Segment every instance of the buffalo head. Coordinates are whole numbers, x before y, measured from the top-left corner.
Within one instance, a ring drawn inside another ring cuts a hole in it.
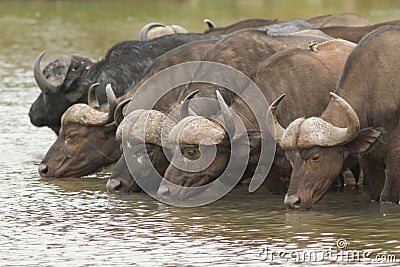
[[[115,138],[116,127],[114,121],[114,110],[117,105],[115,97],[110,85],[106,89],[108,101],[108,112],[102,112],[86,104],[79,103],[72,106],[62,115],[60,132],[56,140],[46,154],[39,166],[38,171],[41,176],[46,177],[55,177],[59,178],[72,176],[77,177],[89,174],[106,165],[115,162],[120,156],[119,143]]]
[[[77,55],[65,55],[58,58],[51,62],[41,72],[40,63],[46,52],[42,52],[37,58],[34,64],[34,78],[41,92],[31,107],[29,112],[29,116],[32,124],[39,127],[47,125],[58,135],[60,128],[60,118],[67,108],[71,106],[75,103],[86,102],[87,93],[87,89],[90,85],[88,80],[83,78],[93,64],[91,60],[85,57]]]
[[[284,150],[287,157],[290,161],[292,166],[292,172],[288,191],[285,197],[284,204],[290,208],[310,209],[314,203],[321,199],[332,183],[338,176],[342,170],[344,162],[350,154],[357,155],[370,149],[372,144],[377,140],[381,133],[380,131],[370,128],[366,128],[360,131],[360,123],[357,115],[351,106],[342,98],[333,93],[330,93],[344,114],[344,118],[347,122],[347,127],[343,128],[335,126],[329,122],[329,118],[323,119],[319,117],[299,118],[293,121],[286,129],[281,126],[275,116],[275,111],[277,106],[282,99],[284,95],[273,102],[270,106],[270,110],[273,115],[273,119],[267,119],[268,125],[270,130],[275,128],[275,139]]]
[[[118,140],[125,141],[127,149],[117,163],[111,176],[107,183],[107,190],[110,192],[135,192],[140,191],[140,187],[137,182],[144,187],[145,190],[157,190],[160,182],[159,176],[153,172],[157,171],[159,175],[163,175],[169,164],[169,162],[165,154],[168,150],[162,147],[161,139],[163,135],[167,135],[175,124],[171,119],[161,112],[154,110],[147,110],[139,109],[130,113],[124,118],[118,127],[116,135]],[[122,116],[117,113],[122,113],[122,102],[118,107],[115,114],[117,118]],[[124,140],[121,139],[124,133]],[[131,169],[127,168],[129,164]],[[119,123],[118,119],[115,120]]]
[[[190,197],[195,194],[199,193],[205,188],[200,186],[209,184],[223,174],[225,170],[230,162],[231,154],[231,146],[236,139],[230,137],[237,136],[237,132],[243,132],[242,128],[238,131],[235,122],[233,113],[217,90],[216,93],[220,110],[223,116],[223,123],[218,119],[211,119],[193,114],[188,107],[188,101],[197,91],[194,92],[187,97],[181,107],[181,115],[182,119],[177,123],[171,131],[168,138],[168,143],[172,150],[173,156],[170,164],[166,171],[158,191],[158,195],[163,198],[180,199],[185,199]]]

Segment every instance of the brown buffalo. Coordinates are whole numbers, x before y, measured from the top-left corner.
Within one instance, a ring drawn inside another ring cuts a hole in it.
[[[114,113],[117,104],[115,96],[110,85],[106,88],[109,106],[109,110],[105,112],[100,111],[85,104],[76,104],[69,108],[63,115],[61,120],[62,124],[59,135],[54,143],[50,148],[41,162],[38,169],[39,174],[43,177],[66,177],[87,175],[106,165],[113,163],[120,157],[121,153],[117,148],[120,144],[115,139],[114,135],[116,128],[115,123],[113,123]]]
[[[185,187],[196,187],[207,184],[218,178],[225,169],[229,161],[231,145],[241,142],[243,136],[247,134],[250,146],[247,153],[234,155],[234,159],[241,161],[248,156],[250,157],[244,176],[253,174],[260,150],[260,130],[254,115],[247,105],[240,99],[226,93],[222,96],[216,95],[219,100],[220,106],[224,119],[207,119],[201,116],[190,116],[182,120],[171,130],[169,140],[179,151],[175,149],[171,164],[166,171],[158,192],[161,197],[182,199],[190,197],[193,192]],[[286,105],[284,111],[278,116],[288,123],[299,114],[317,114],[322,111],[328,100],[323,100],[330,89],[334,88],[343,66],[348,55],[355,45],[347,41],[333,40],[319,45],[317,52],[313,52],[306,49],[290,49],[279,52],[269,58],[257,69],[252,77],[261,90],[265,98],[270,101],[283,92],[295,96]],[[198,172],[185,171],[175,166],[185,165],[185,161],[198,161],[200,154],[212,153],[207,151],[216,148],[216,156],[208,167]],[[236,124],[232,122],[232,111],[235,111],[244,123],[245,129],[238,130]],[[274,171],[281,169],[286,176],[290,176],[290,167],[288,161],[282,161],[282,166],[277,165]],[[200,143],[207,138],[212,141],[209,146]],[[274,184],[276,190],[282,190],[282,183]],[[300,102],[296,102],[297,96],[301,96],[304,100]],[[219,88],[222,94],[224,88]],[[234,137],[229,139],[227,134]],[[201,87],[199,95],[203,92]],[[239,61],[236,57],[234,61]],[[244,51],[252,51],[248,49]]]
[[[175,123],[163,113],[155,110],[149,110],[137,109],[127,115],[122,121],[117,130],[116,136],[118,140],[122,141],[122,134],[125,134],[125,140],[130,148],[118,161],[111,176],[106,185],[109,192],[138,192],[142,189],[137,182],[140,178],[139,184],[148,192],[151,191],[156,192],[160,182],[157,177],[160,177],[155,172],[162,176],[170,163],[165,154],[165,148],[163,149],[161,141],[161,134],[167,135]],[[131,169],[128,168],[127,161],[129,162]],[[124,103],[119,104],[124,106]],[[135,178],[132,176],[133,173]]]
[[[308,209],[323,196],[329,185],[342,169],[345,160],[351,155],[360,156],[360,163],[365,176],[368,180],[371,199],[377,201],[399,203],[400,185],[399,172],[400,145],[397,137],[399,133],[400,95],[400,74],[397,66],[400,53],[400,27],[394,26],[385,26],[374,31],[364,37],[349,56],[336,88],[335,94],[332,93],[333,98],[320,117],[300,118],[295,120],[286,127],[282,126],[276,121],[278,132],[277,139],[293,166],[289,189],[284,201],[285,205],[291,208],[297,208]]]
[[[246,75],[250,75],[254,68],[267,57],[281,50],[291,47],[299,47],[306,48],[308,45],[308,41],[313,40],[324,41],[332,38],[325,35],[318,31],[306,31],[290,36],[280,36],[271,38],[265,31],[257,30],[246,30],[229,35],[214,45],[202,58],[201,60],[225,63],[241,71]],[[120,159],[110,179],[115,181],[108,184],[108,191],[129,192],[133,191],[128,186],[136,186],[128,172],[127,167]],[[153,108],[167,113],[180,104],[183,90],[175,90],[176,94],[172,91],[163,101]],[[197,96],[203,97],[205,96],[215,98],[215,86],[201,85],[201,89]],[[200,114],[207,114],[211,115],[218,108],[214,107],[206,106],[204,107],[197,107]],[[131,106],[144,107],[143,103],[147,101],[148,96],[144,96],[143,99],[135,99]],[[229,104],[233,95],[228,95],[226,90],[220,91]],[[199,83],[189,89],[185,93],[189,93],[199,87]],[[255,139],[251,149],[256,150],[258,146],[257,139]],[[151,69],[157,70],[156,64],[164,64],[161,62],[156,62]],[[161,169],[155,166],[161,174]],[[251,168],[246,171],[252,173]],[[156,72],[150,72],[151,76]],[[167,100],[169,99],[176,99],[175,101]],[[116,186],[115,190],[112,186]],[[257,154],[256,152],[250,155]]]

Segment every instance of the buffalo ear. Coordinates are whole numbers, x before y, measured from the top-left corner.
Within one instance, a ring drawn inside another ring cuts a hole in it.
[[[86,94],[88,90],[90,82],[88,79],[82,77],[78,77],[73,80],[73,81],[66,85],[66,90],[64,91],[64,95],[67,100],[72,103],[76,102]]]
[[[363,154],[371,152],[376,146],[380,141],[381,143],[382,136],[385,132],[384,128],[379,127],[377,128],[368,127],[363,129],[359,131],[356,138],[349,143],[345,145],[347,151],[351,154]]]

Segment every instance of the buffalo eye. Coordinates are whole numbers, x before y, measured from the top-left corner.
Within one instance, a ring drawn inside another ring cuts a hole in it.
[[[196,148],[194,147],[185,147],[182,152],[185,158],[189,159],[194,160],[198,158],[198,152]]]
[[[69,134],[68,134],[66,138],[68,142],[69,141],[73,141],[77,138],[77,134],[75,133],[71,133]]]
[[[318,154],[316,154],[312,156],[311,160],[315,162],[318,162],[320,158],[320,155]]]
[[[74,72],[77,70],[74,68],[72,68],[71,71]]]

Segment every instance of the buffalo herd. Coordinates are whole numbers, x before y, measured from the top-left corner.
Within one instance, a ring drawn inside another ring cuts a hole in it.
[[[143,191],[145,186],[151,185],[154,194],[163,199],[189,199],[202,190],[192,190],[212,183],[223,174],[225,180],[240,172],[239,183],[256,177],[260,166],[268,165],[262,179],[269,191],[283,195],[286,208],[307,210],[320,200],[331,186],[343,186],[346,179],[355,179],[355,184],[361,176],[372,201],[400,203],[400,141],[396,138],[400,133],[400,70],[396,67],[400,58],[400,19],[374,24],[352,13],[342,13],[282,22],[276,19],[247,19],[225,27],[218,27],[209,19],[204,19],[207,29],[204,33],[190,33],[183,27],[155,22],[145,25],[140,32],[140,40],[123,41],[111,47],[102,60],[95,62],[82,55],[62,55],[41,68],[41,62],[46,52],[41,53],[34,63],[34,78],[41,92],[29,110],[30,122],[38,127],[47,126],[58,135],[38,167],[39,176],[49,178],[81,177],[95,172],[107,165],[116,163],[105,188],[111,193],[130,193]],[[210,68],[210,64],[225,66],[237,71],[238,75],[228,75],[222,70]],[[209,76],[217,77],[221,84],[206,82]],[[272,154],[271,165],[264,162],[266,152]],[[205,165],[202,159],[211,154],[213,159]],[[264,144],[268,138],[273,142],[273,147]],[[254,84],[258,88],[259,96],[251,88]],[[199,169],[187,169],[188,162]],[[234,168],[246,162],[242,171]],[[171,76],[168,71],[174,68],[178,70]],[[225,83],[239,88],[232,91]]]

